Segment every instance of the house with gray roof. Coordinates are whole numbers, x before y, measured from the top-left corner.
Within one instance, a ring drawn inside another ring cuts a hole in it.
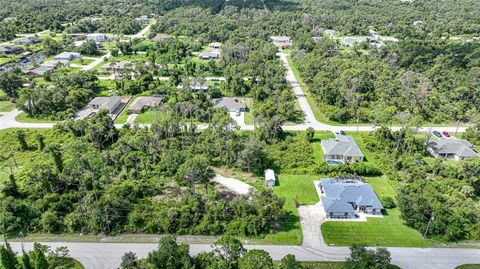
[[[40,66],[36,68],[30,68],[23,71],[23,73],[29,75],[38,77],[42,77],[48,72],[53,72],[55,68],[55,66]]]
[[[195,78],[191,80],[189,84],[189,87],[193,93],[200,91],[207,93],[210,87],[210,85],[208,81],[207,81],[203,78]],[[177,86],[178,89],[182,89],[184,87],[183,84],[184,83],[182,83]]]
[[[0,55],[9,55],[21,53],[23,51],[22,48],[18,47],[6,46],[0,46]]]
[[[41,39],[34,37],[24,37],[12,41],[12,43],[19,45],[24,45],[24,46],[36,44],[41,42]]]
[[[364,155],[356,143],[353,137],[348,135],[336,134],[336,137],[334,138],[324,140],[323,139],[321,143],[324,154],[323,158],[326,162],[330,164],[339,163],[343,163],[343,164],[355,162],[360,162],[364,160]]]
[[[384,208],[371,186],[360,177],[356,176],[340,176],[342,177],[328,178],[321,179],[319,185],[321,196],[321,200],[326,213],[326,218],[337,219],[353,219],[357,217],[357,214],[362,213],[369,215],[382,215],[381,210]]]
[[[81,54],[77,52],[63,52],[54,57],[54,60],[64,60],[69,61],[79,59],[81,58]]]
[[[473,149],[473,145],[469,142],[465,140],[456,139],[452,138],[446,138],[444,139],[432,140],[427,143],[427,149],[432,156],[436,158],[443,158],[454,159],[458,161],[467,159],[477,157],[479,156],[477,152]]]
[[[173,36],[164,34],[157,34],[149,39],[154,42],[162,42],[172,40],[176,37]]]
[[[96,97],[88,103],[86,107],[76,113],[75,118],[78,119],[83,119],[92,116],[97,113],[101,110],[106,110],[111,117],[115,117],[115,116],[123,106],[122,105],[122,98],[118,96],[113,96],[109,97]]]
[[[246,108],[246,106],[239,98],[235,97],[222,97],[224,98],[219,98],[214,100],[214,104],[213,107],[216,108],[224,108],[228,110],[230,112],[245,112]]]
[[[137,98],[133,101],[133,102],[128,109],[129,112],[138,114],[143,112],[145,108],[157,108],[161,106],[163,104],[164,98],[160,96],[141,96]]]
[[[221,52],[217,50],[215,51],[209,51],[201,52],[198,57],[203,60],[218,59],[220,56]]]

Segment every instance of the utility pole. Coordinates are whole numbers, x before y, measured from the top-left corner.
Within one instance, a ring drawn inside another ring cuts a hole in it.
[[[431,222],[435,219],[434,212],[432,212],[431,218],[430,218],[426,228],[425,232],[423,236],[423,239],[426,239],[426,236],[428,232]]]

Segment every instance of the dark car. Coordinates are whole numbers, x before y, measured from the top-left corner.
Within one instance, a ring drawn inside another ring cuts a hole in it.
[[[442,134],[438,131],[434,131],[432,132],[433,134],[434,135],[439,138],[443,137],[442,136]]]
[[[450,137],[450,134],[446,131],[444,131],[442,132],[443,136],[448,137]]]
[[[342,135],[346,135],[346,133],[342,130],[341,129],[339,133]]]

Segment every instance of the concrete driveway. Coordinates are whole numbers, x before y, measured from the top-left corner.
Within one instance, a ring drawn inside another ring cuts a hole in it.
[[[302,246],[312,248],[325,247],[326,245],[321,232],[321,225],[326,219],[326,215],[321,199],[319,201],[316,205],[299,206],[298,209],[299,216],[302,229],[303,239]],[[319,181],[314,181],[315,188],[320,199],[321,193],[319,187]]]

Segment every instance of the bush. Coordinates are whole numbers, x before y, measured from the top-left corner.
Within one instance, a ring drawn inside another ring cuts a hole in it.
[[[381,202],[384,208],[389,209],[395,208],[396,206],[395,202],[394,201],[391,197],[383,197],[381,200]]]

